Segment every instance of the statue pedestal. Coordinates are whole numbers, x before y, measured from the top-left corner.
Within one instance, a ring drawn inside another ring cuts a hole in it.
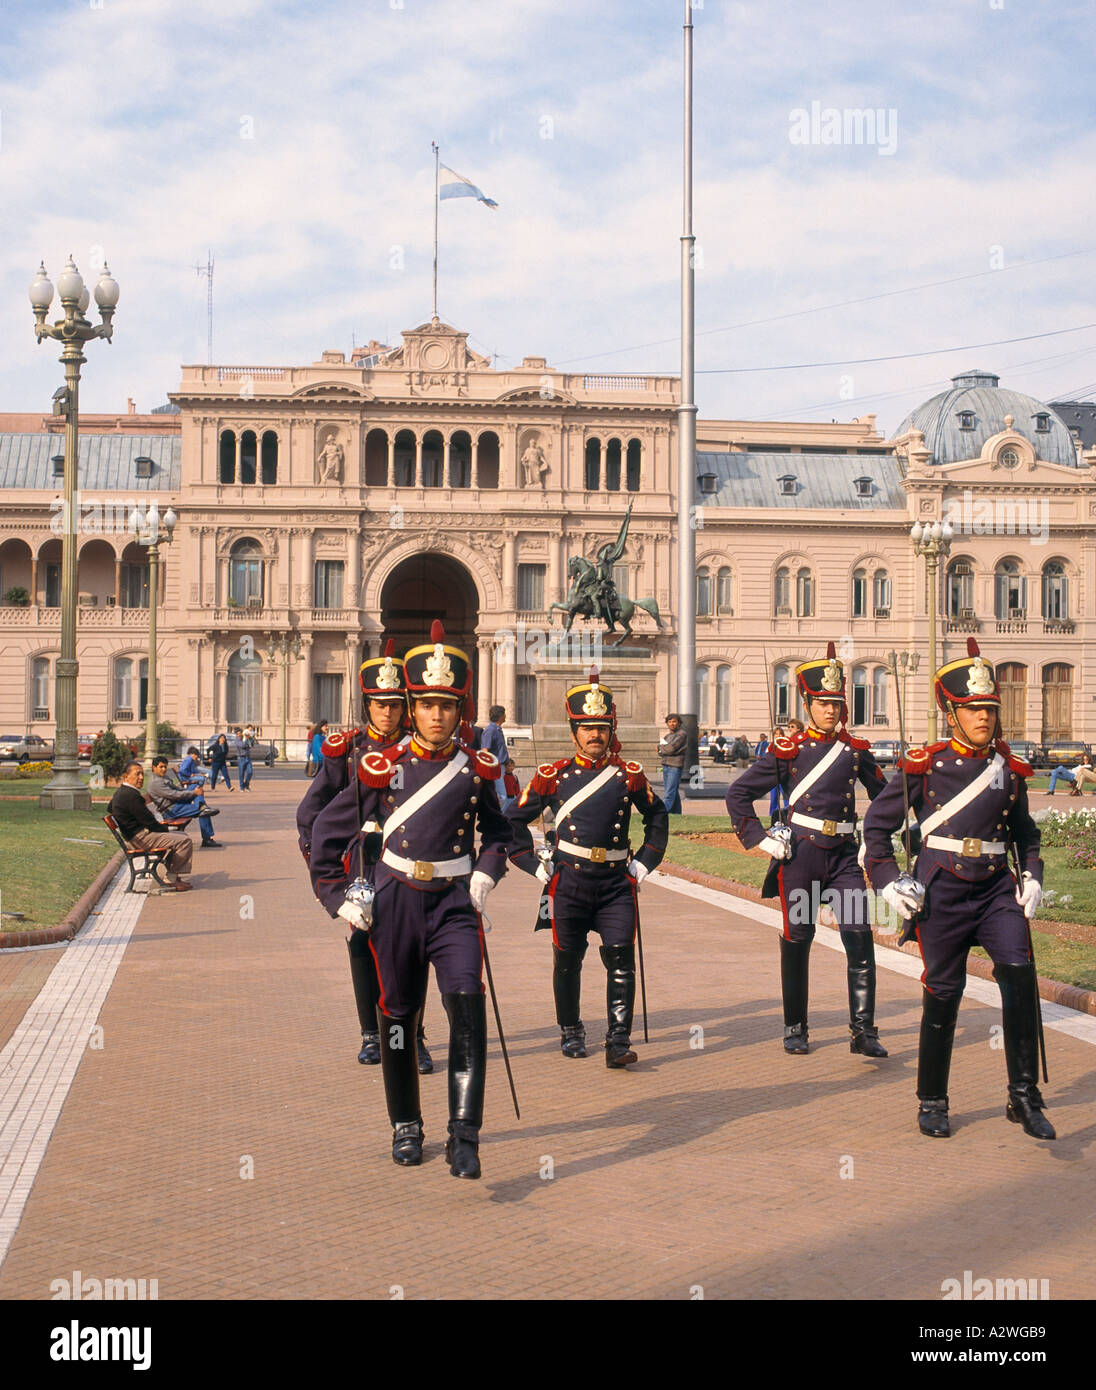
[[[657,744],[662,731],[658,718],[656,696],[657,666],[653,651],[643,647],[623,646],[615,651],[604,647],[597,663],[601,680],[612,693],[616,708],[622,756],[642,763],[647,770],[657,766]],[[536,752],[542,763],[575,753],[570,728],[564,714],[566,690],[588,682],[590,662],[563,662],[547,659],[530,661],[528,671],[535,676],[537,693]],[[527,782],[534,769],[520,768],[521,781]]]

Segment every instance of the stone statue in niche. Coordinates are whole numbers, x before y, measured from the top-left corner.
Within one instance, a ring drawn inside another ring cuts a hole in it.
[[[340,482],[342,478],[344,459],[344,453],[343,446],[338,441],[336,436],[333,432],[327,438],[317,458],[317,463],[319,472],[318,481],[322,484],[327,483]]]
[[[546,477],[549,467],[544,451],[536,435],[532,435],[528,442],[520,460],[523,473],[523,486],[528,487],[540,486],[543,491],[546,487]]]

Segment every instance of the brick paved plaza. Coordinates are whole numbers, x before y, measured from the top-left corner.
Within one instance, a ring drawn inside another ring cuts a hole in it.
[[[343,934],[312,899],[292,824],[304,779],[256,778],[253,796],[221,795],[223,853],[195,853],[194,894],[137,899],[116,892],[70,947],[0,954],[0,1252],[0,1299],[45,1299],[55,1279],[157,1279],[160,1299],[390,1298],[398,1285],[408,1299],[940,1298],[942,1281],[965,1276],[1049,1281],[1051,1299],[1096,1297],[1096,1258],[1089,1231],[1096,1195],[1096,1020],[1046,1005],[1051,1078],[1046,1094],[1059,1142],[1039,1145],[1004,1120],[1005,1062],[991,1029],[999,1020],[993,984],[972,980],[960,1020],[951,1087],[955,1137],[939,1144],[916,1133],[914,1089],[919,1009],[918,963],[880,949],[879,1022],[891,1059],[876,1064],[848,1054],[844,956],[826,931],[812,953],[812,1055],[793,1059],[782,1054],[777,945],[772,910],[659,878],[642,890],[651,1039],[631,1073],[608,1072],[596,1052],[578,1063],[560,1058],[552,1010],[549,935],[532,933],[536,885],[513,871],[492,897],[489,944],[523,1110],[515,1120],[492,1026],[481,1182],[453,1181],[442,1158],[446,1115],[445,1018],[433,983],[425,1021],[439,1071],[422,1081],[427,1157],[419,1170],[393,1166],[379,1069],[357,1064],[358,1036]],[[592,949],[585,974],[584,1018],[600,1042],[605,975]]]

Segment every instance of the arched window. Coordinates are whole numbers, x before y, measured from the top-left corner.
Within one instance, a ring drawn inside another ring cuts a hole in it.
[[[235,482],[236,457],[236,437],[233,430],[223,430],[220,435],[219,448],[219,483],[224,484],[231,484]]]
[[[720,726],[729,722],[731,709],[731,667],[723,665],[716,669],[716,679],[715,724]]]
[[[229,563],[229,606],[262,608],[264,594],[262,550],[254,540],[247,538],[236,541],[232,548]]]
[[[713,611],[712,579],[710,569],[706,566],[702,566],[697,570],[696,581],[696,616],[710,616]]]
[[[477,454],[476,471],[479,489],[498,489],[500,470],[500,447],[498,435],[493,431],[486,431],[478,437],[476,444]]]
[[[133,662],[131,658],[118,658],[115,663],[114,696],[114,712],[113,716],[115,720],[131,720],[133,716]]]
[[[37,657],[32,662],[31,685],[32,720],[43,720],[51,718],[49,712],[51,706],[50,695],[51,664],[49,657]]]
[[[1068,582],[1064,564],[1059,560],[1050,560],[1042,568],[1042,616],[1044,620],[1057,621],[1069,621]]]
[[[873,592],[873,609],[875,617],[889,617],[891,608],[891,581],[887,570],[878,570],[874,573],[872,582]]]
[[[697,710],[698,724],[702,726],[710,723],[709,668],[705,666],[697,666],[696,671],[697,697]]]
[[[226,686],[226,719],[229,724],[261,723],[261,678],[262,662],[258,655],[245,656],[243,652],[237,650],[229,659]]]
[[[588,491],[598,490],[600,486],[601,452],[600,440],[595,437],[587,440],[585,445],[584,466],[584,488]]]
[[[415,480],[416,440],[413,431],[405,428],[397,433],[394,443],[394,484],[398,487],[413,487]]]
[[[733,616],[732,574],[730,567],[724,566],[719,568],[716,579],[716,610],[718,614],[723,615]]]
[[[634,438],[628,441],[626,457],[626,487],[629,492],[638,492],[641,484],[641,470],[642,448],[640,440]]]
[[[797,613],[799,617],[810,617],[814,615],[814,581],[810,570],[805,567],[798,570],[796,582],[796,591]]]
[[[443,468],[444,460],[443,456],[444,442],[441,433],[436,430],[429,430],[424,434],[422,446],[422,478],[424,487],[440,487],[444,485]]]
[[[471,471],[472,447],[469,432],[461,430],[454,433],[450,439],[449,462],[449,486],[453,488],[469,488],[471,484]]]
[[[790,584],[790,570],[785,567],[780,567],[776,572],[774,584],[774,608],[776,616],[792,616]]]
[[[383,487],[387,486],[388,468],[388,438],[386,430],[373,428],[367,433],[365,447],[365,479],[367,487]]]
[[[778,723],[784,723],[789,717],[790,689],[790,674],[788,665],[781,665],[776,668],[773,675],[774,705],[774,717]]]
[[[866,616],[867,610],[867,571],[863,568],[857,568],[853,574],[852,605],[852,617],[857,618]]]
[[[619,491],[621,484],[621,462],[622,450],[620,438],[612,438],[607,442],[606,449],[605,472],[605,486],[607,491]]]
[[[244,485],[252,485],[256,483],[257,460],[257,440],[255,432],[251,430],[245,430],[240,437],[240,469],[239,482]]]
[[[888,724],[888,671],[886,667],[880,666],[873,671],[873,689],[872,708],[873,724]]]
[[[1025,618],[1027,606],[1026,578],[1022,575],[1019,562],[1014,559],[1006,559],[999,562],[995,571],[995,617],[1000,621]]]
[[[261,481],[264,486],[276,484],[277,480],[278,454],[278,439],[275,431],[265,431],[262,436],[261,445]]]
[[[869,704],[869,689],[865,670],[861,666],[853,669],[852,678],[852,688],[851,721],[853,725],[862,725],[870,721]]]
[[[974,617],[974,569],[972,561],[966,557],[958,557],[949,564],[947,572],[947,610],[949,618],[958,619],[970,619]]]

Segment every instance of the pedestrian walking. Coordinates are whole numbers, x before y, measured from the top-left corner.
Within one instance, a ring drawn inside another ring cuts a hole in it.
[[[327,734],[328,720],[322,720],[310,727],[308,738],[308,753],[306,767],[306,776],[313,777],[317,774],[323,762],[323,744]]]
[[[211,775],[210,786],[211,791],[216,789],[218,775],[222,776],[226,787],[229,791],[233,790],[229,772],[229,750],[227,734],[221,733],[217,737],[212,746],[210,753],[210,771]]]
[[[250,790],[253,770],[251,750],[254,745],[254,740],[246,734],[242,727],[237,726],[233,743],[237,758],[237,765],[240,789],[244,791]]]

